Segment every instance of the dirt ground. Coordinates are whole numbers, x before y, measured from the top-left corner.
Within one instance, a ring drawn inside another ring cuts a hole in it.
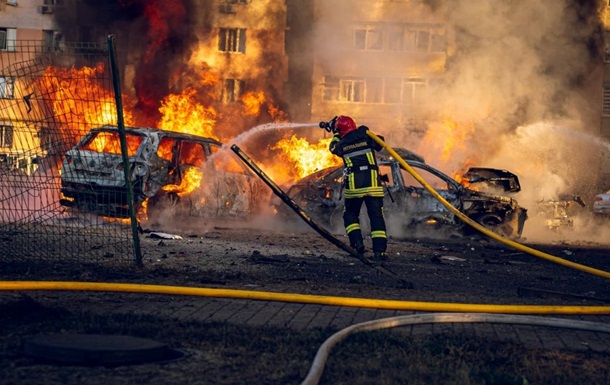
[[[152,228],[145,226],[141,239],[143,266],[116,264],[111,260],[98,264],[76,266],[57,264],[50,266],[4,265],[0,272],[1,280],[63,280],[157,284],[368,298],[446,303],[610,305],[610,286],[607,279],[534,256],[481,236],[463,237],[454,236],[405,238],[390,237],[388,247],[389,260],[383,264],[384,271],[364,263],[334,245],[307,226],[290,226],[262,221],[255,223],[228,222],[170,223]],[[22,302],[24,294],[33,303],[44,304],[46,310],[54,312],[95,306],[98,314],[107,306],[108,311],[133,302],[133,296],[70,293],[20,293],[0,292],[0,307]],[[610,272],[610,245],[599,242],[559,242],[527,245],[564,260]],[[2,337],[3,344],[0,350],[0,371],[6,375],[4,383],[33,383],[23,371],[16,371],[15,366],[32,364],[18,357],[18,335],[40,327],[40,320],[22,316],[12,318],[24,323]],[[89,383],[81,372],[83,382],[53,378],[47,383]],[[248,383],[244,378],[223,380],[216,383]],[[297,383],[302,377],[302,372],[287,383]],[[345,235],[337,234],[338,239],[347,243]],[[167,239],[169,233],[178,239]],[[364,243],[370,248],[369,237]],[[41,310],[34,308],[23,313]]]

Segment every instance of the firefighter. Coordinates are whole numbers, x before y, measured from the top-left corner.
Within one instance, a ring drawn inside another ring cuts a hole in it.
[[[326,124],[334,134],[328,149],[335,155],[342,157],[344,164],[343,182],[344,186],[345,207],[343,215],[345,229],[350,241],[350,246],[362,255],[365,251],[359,219],[360,212],[363,202],[366,206],[371,229],[373,256],[373,261],[382,261],[387,259],[386,253],[387,243],[386,226],[383,214],[383,204],[384,192],[374,151],[382,150],[382,146],[370,138],[366,133],[369,127],[363,126],[357,127],[353,119],[348,116],[337,116]]]

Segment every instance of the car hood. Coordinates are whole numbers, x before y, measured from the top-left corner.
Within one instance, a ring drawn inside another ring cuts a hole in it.
[[[472,167],[464,174],[464,178],[471,184],[480,183],[485,183],[488,185],[499,186],[506,192],[519,192],[521,188],[518,177],[514,174],[508,171],[498,169],[488,168]]]

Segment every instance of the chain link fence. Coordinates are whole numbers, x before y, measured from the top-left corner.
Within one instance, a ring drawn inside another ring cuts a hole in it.
[[[65,43],[50,45],[37,41],[16,41],[0,54],[0,262],[41,261],[73,262],[84,263],[105,261],[114,263],[135,261],[134,244],[138,239],[129,220],[82,214],[61,205],[61,167],[66,151],[75,145],[80,138],[92,128],[109,124],[117,124],[117,113],[111,66],[113,55],[110,41],[105,44]]]

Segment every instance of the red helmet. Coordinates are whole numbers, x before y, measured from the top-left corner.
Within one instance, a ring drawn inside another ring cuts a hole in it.
[[[334,126],[336,131],[338,132],[341,137],[343,137],[349,133],[357,129],[356,125],[354,121],[351,117],[347,116],[339,116],[336,121]]]

